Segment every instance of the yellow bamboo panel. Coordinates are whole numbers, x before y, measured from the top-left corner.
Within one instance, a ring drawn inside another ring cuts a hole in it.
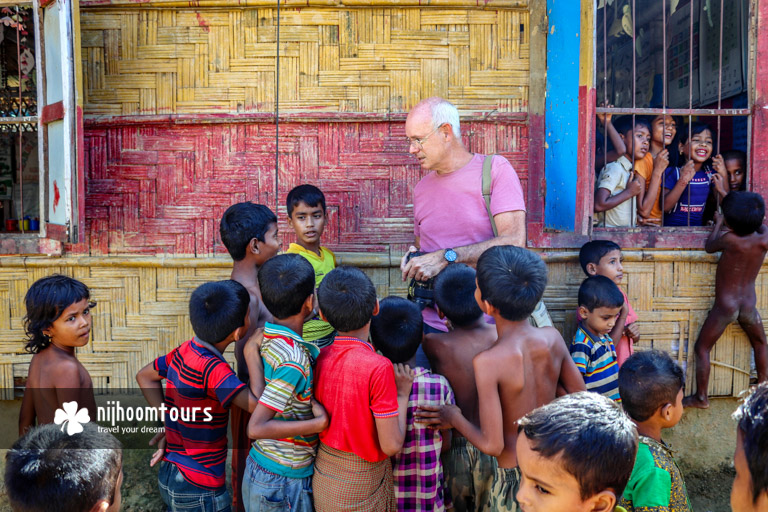
[[[528,93],[528,10],[493,3],[474,8],[449,4],[424,10],[395,3],[388,5],[281,8],[279,91],[282,109],[294,111],[405,112],[422,98],[437,94],[447,97],[463,110],[477,111],[526,112]],[[155,9],[145,6],[115,6],[83,6],[81,15],[85,113],[105,115],[247,112],[274,112],[277,41],[277,9],[264,6],[237,8],[181,8]]]
[[[187,318],[189,294],[201,283],[230,277],[230,263],[227,259],[97,258],[65,258],[59,260],[7,258],[0,261],[0,358],[0,387],[12,388],[14,378],[24,378],[31,355],[23,352],[23,297],[32,282],[54,272],[78,277],[91,287],[92,297],[99,303],[93,312],[92,342],[77,353],[99,384],[111,387],[134,386],[134,376],[138,369],[193,335]],[[622,285],[639,317],[638,324],[642,335],[637,350],[652,348],[669,351],[687,370],[687,392],[694,388],[694,342],[713,302],[713,284],[716,261],[695,252],[679,254],[674,262],[657,253],[636,253],[625,251],[625,278]],[[737,395],[749,385],[751,348],[741,328],[734,324],[729,326],[712,351],[712,370],[709,389],[710,396]],[[574,335],[577,290],[584,276],[574,256],[560,257],[548,257],[549,281],[544,299],[556,325],[567,342]],[[365,265],[380,298],[391,294],[404,295],[406,290],[397,267],[398,255],[359,255],[338,254],[345,263]],[[767,265],[757,281],[758,305],[763,315],[768,315],[768,298],[766,294],[768,271]],[[372,111],[389,96],[377,90],[385,87],[371,87],[365,96],[373,103],[365,106]],[[680,293],[688,295],[698,287],[701,298],[681,298]],[[646,262],[647,254],[659,260]],[[384,266],[384,261],[393,261],[392,266]]]

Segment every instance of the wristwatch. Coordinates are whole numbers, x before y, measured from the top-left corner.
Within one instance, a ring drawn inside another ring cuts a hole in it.
[[[444,257],[447,262],[452,263],[456,261],[457,259],[457,253],[451,248],[447,248],[444,252]]]

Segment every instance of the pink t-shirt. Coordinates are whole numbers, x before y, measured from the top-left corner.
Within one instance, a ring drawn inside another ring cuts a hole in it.
[[[462,168],[447,175],[439,175],[433,171],[420,180],[414,189],[414,234],[420,241],[420,249],[424,252],[431,252],[443,249],[460,247],[484,241],[493,238],[493,232],[482,193],[482,168],[485,156],[476,153],[470,162]],[[504,157],[498,155],[493,158],[491,176],[491,212],[493,216],[504,212],[525,210],[524,196],[520,181],[513,167]],[[427,324],[442,331],[447,330],[434,309],[428,308],[424,310],[424,319]]]

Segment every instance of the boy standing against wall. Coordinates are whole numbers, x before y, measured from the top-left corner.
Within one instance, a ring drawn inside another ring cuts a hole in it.
[[[233,260],[231,279],[240,283],[246,288],[250,296],[249,319],[250,327],[244,335],[235,345],[236,371],[239,379],[249,385],[255,396],[260,396],[264,386],[263,369],[257,343],[247,343],[254,333],[272,319],[271,314],[263,304],[258,282],[258,271],[260,266],[276,254],[280,247],[276,216],[269,208],[263,205],[247,201],[232,205],[225,212],[220,223],[220,234],[222,241]],[[247,430],[250,413],[234,404],[231,408],[231,430],[233,445],[231,466],[232,470],[233,506],[237,512],[244,512],[241,488],[250,446]]]
[[[320,189],[312,185],[305,184],[296,187],[290,191],[287,197],[286,204],[290,227],[294,229],[297,237],[297,243],[291,243],[286,253],[299,254],[308,260],[314,269],[315,277],[315,288],[319,287],[324,276],[336,267],[336,261],[334,253],[319,244],[327,221],[325,196]],[[304,324],[302,337],[307,341],[314,342],[320,349],[332,344],[336,331],[315,312],[314,316]]]

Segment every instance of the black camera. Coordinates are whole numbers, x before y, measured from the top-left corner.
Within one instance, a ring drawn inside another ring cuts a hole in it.
[[[432,307],[434,304],[434,278],[431,278],[425,281],[420,281],[414,278],[412,278],[408,286],[408,291],[407,298],[419,306],[422,310],[428,307]],[[406,259],[406,263],[413,258],[426,254],[418,251],[409,253]]]

